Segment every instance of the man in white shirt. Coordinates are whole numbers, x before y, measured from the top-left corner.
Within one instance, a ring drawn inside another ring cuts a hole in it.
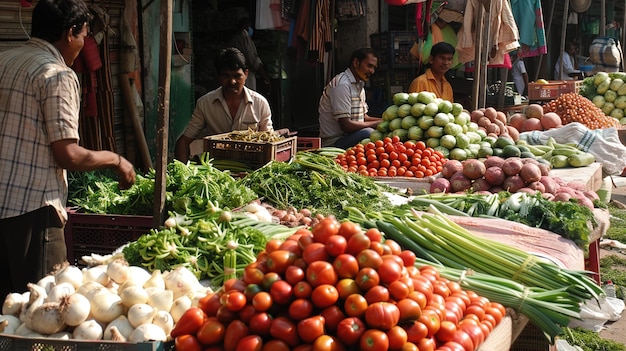
[[[578,45],[573,42],[568,42],[566,45],[566,51],[562,52],[561,56],[557,61],[555,67],[555,79],[560,80],[570,80],[579,79],[581,72],[578,68],[576,58],[578,51]],[[561,65],[561,61],[563,61],[563,72],[560,71]]]

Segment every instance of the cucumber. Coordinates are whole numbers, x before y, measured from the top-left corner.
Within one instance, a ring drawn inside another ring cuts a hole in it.
[[[575,167],[583,167],[588,166],[595,162],[595,156],[587,152],[582,152],[580,153],[574,154],[568,157],[568,162],[570,166]]]
[[[550,163],[552,166],[552,168],[562,168],[567,167],[570,165],[568,160],[568,156],[562,155],[555,155],[550,157]]]

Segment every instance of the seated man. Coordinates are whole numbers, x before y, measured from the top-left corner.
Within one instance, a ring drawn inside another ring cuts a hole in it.
[[[346,149],[357,144],[362,140],[369,137],[371,133],[381,120],[380,118],[367,116],[368,108],[365,95],[364,86],[374,72],[378,61],[376,52],[370,48],[360,48],[352,53],[349,68],[335,76],[325,87],[319,103],[319,110],[320,136],[322,140],[322,146],[334,146]]]
[[[430,66],[425,73],[414,79],[410,85],[409,92],[414,92],[429,91],[435,93],[437,97],[453,102],[454,98],[452,87],[445,77],[445,75],[453,61],[453,57],[455,50],[451,44],[444,42],[440,42],[432,46],[429,60]]]
[[[242,130],[269,131],[273,130],[270,107],[267,99],[260,94],[245,87],[245,83],[248,76],[248,71],[244,55],[238,49],[230,47],[220,51],[215,61],[215,66],[218,72],[218,78],[221,86],[199,98],[191,118],[185,130],[176,142],[175,149],[175,158],[183,162],[187,162],[190,154],[190,144],[197,138],[202,136],[203,130],[209,131],[207,135],[226,133],[236,130]]]

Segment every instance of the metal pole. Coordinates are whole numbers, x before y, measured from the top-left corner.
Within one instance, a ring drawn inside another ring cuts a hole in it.
[[[564,64],[563,60],[564,56],[566,31],[567,29],[567,24],[569,8],[569,0],[566,0],[564,6],[563,19],[561,35],[560,52],[560,57],[561,57],[559,65],[559,74],[562,75]],[[556,78],[558,78],[559,81],[561,78],[561,76],[560,76]]]
[[[159,62],[158,89],[158,103],[157,138],[155,177],[155,196],[153,218],[153,224],[157,229],[163,222],[165,203],[166,172],[168,159],[168,140],[170,96],[170,82],[172,50],[172,10],[173,12],[172,0],[161,0],[160,13],[160,39]]]

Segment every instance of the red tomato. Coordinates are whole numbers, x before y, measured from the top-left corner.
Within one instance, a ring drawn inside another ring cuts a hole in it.
[[[443,320],[440,324],[440,327],[436,334],[434,335],[437,340],[443,343],[450,341],[451,341],[457,329],[456,324],[452,322]]]
[[[249,265],[244,268],[242,276],[242,280],[247,284],[259,284],[263,281],[264,272],[257,268],[250,265]]]
[[[313,345],[309,344],[302,344],[292,349],[292,351],[314,351],[313,349]]]
[[[185,311],[174,327],[170,333],[170,334],[174,339],[178,336],[188,334],[195,335],[202,326],[207,316],[206,315],[203,310],[197,307],[192,307]]]
[[[255,295],[259,292],[263,291],[261,286],[257,284],[248,284],[243,292],[248,302],[251,302]]]
[[[408,298],[409,298],[417,302],[422,310],[424,308],[427,306],[427,299],[425,294],[419,291],[414,291],[409,294]]]
[[[268,253],[270,253],[278,249],[283,242],[282,240],[276,239],[272,239],[268,241],[265,246],[265,251]]]
[[[300,320],[297,325],[297,331],[300,338],[306,343],[313,343],[315,340],[317,338],[324,334],[324,328],[325,320],[323,316],[317,315],[318,316],[313,316]]]
[[[297,328],[296,324],[288,318],[282,317],[277,317],[272,320],[269,332],[272,337],[283,341],[287,343],[290,347],[294,347],[300,344],[300,339]]]
[[[440,295],[445,298],[449,296],[450,296],[451,292],[448,287],[448,286],[445,282],[439,281],[435,281],[433,284],[433,288],[434,288],[433,292],[436,294]]]
[[[383,261],[382,257],[375,251],[370,249],[364,249],[355,256],[358,262],[359,268],[363,268],[368,267],[375,269],[379,268]]]
[[[221,306],[220,299],[220,295],[216,293],[209,293],[200,299],[198,303],[198,307],[203,311],[204,311],[207,316],[215,316],[219,307]]]
[[[308,317],[312,314],[313,310],[313,306],[312,302],[308,299],[297,299],[293,301],[289,306],[288,313],[291,318],[296,321],[299,321]]]
[[[344,351],[345,349],[341,342],[334,336],[326,335],[322,335],[315,340],[312,347],[312,351]]]
[[[281,340],[274,339],[266,342],[263,346],[262,351],[289,351],[292,349],[285,342]]]
[[[289,284],[294,285],[298,282],[304,280],[305,276],[305,272],[302,268],[295,265],[291,265],[286,269],[285,274],[285,279]]]
[[[177,350],[202,351],[202,346],[194,335],[189,334],[185,334],[179,336],[175,338],[175,346]]]
[[[421,308],[418,303],[418,302],[414,300],[409,298],[405,298],[398,301],[396,303],[400,312],[400,321],[405,322],[418,320],[421,315]]]
[[[481,327],[477,324],[467,323],[462,323],[464,324],[460,324],[459,328],[467,333],[472,341],[473,345],[477,346],[479,345],[485,340],[486,336],[483,331]]]
[[[453,341],[449,341],[440,346],[437,350],[450,351],[464,351],[466,350],[464,346],[457,342]]]
[[[328,253],[331,257],[336,257],[344,253],[347,246],[347,242],[346,238],[340,235],[331,235],[327,240],[326,245],[326,249]]]
[[[197,339],[202,345],[207,346],[217,344],[221,344],[224,339],[226,329],[223,323],[219,322],[216,317],[209,317],[196,334]]]
[[[363,233],[357,233],[352,236],[348,239],[347,246],[345,252],[352,255],[358,255],[362,251],[369,248],[371,241],[368,236]]]
[[[418,321],[414,321],[403,327],[407,333],[407,341],[414,343],[418,343],[422,339],[428,336],[429,331],[427,326],[423,323]]]
[[[378,273],[372,268],[366,267],[361,269],[360,269],[355,278],[357,284],[364,292],[375,286],[379,285],[380,279]]]
[[[237,291],[242,292],[244,291],[247,285],[246,283],[239,279],[233,278],[227,280],[223,283],[222,290],[226,292],[233,290]]]
[[[344,236],[343,237],[347,240],[353,235],[358,233],[362,233],[362,229],[359,224],[353,222],[347,221],[343,222],[342,222],[338,231],[338,235]]]
[[[412,290],[411,289],[406,283],[401,280],[397,280],[388,284],[388,288],[390,295],[393,299],[397,301],[408,297]],[[411,283],[412,285],[412,280],[409,280]]]
[[[496,324],[495,323],[496,327],[504,317],[500,308],[491,306],[487,308],[486,307],[485,313],[490,315],[494,317]]]
[[[290,252],[299,257],[302,255],[302,249],[301,249],[297,240],[287,240],[281,244],[279,248],[279,250],[285,250]]]
[[[337,290],[334,285],[328,284],[323,284],[314,288],[311,295],[311,300],[316,307],[321,308],[326,308],[334,304],[338,301],[339,295]]]
[[[385,259],[378,268],[378,272],[380,277],[381,282],[384,284],[389,284],[397,280],[401,277],[402,273],[402,265],[395,261],[390,259]]]
[[[395,255],[399,255],[401,253],[402,249],[400,245],[396,242],[395,241],[390,239],[387,239],[382,242],[389,247],[391,251],[391,254]]]
[[[314,242],[313,236],[312,233],[310,234],[305,234],[301,235],[298,239],[298,245],[302,252],[308,245],[309,245]]]
[[[267,267],[270,272],[275,272],[281,274],[283,274],[288,266],[290,266],[294,262],[297,257],[294,253],[286,250],[274,250],[276,251],[270,252],[266,263]]]
[[[328,332],[333,332],[337,330],[337,326],[342,319],[346,318],[345,314],[340,307],[336,305],[331,306],[326,308],[321,311],[320,315],[324,317],[326,322],[326,328]]]
[[[440,319],[438,315],[435,311],[431,310],[424,309],[418,321],[422,323],[427,326],[428,332],[428,336],[434,336],[440,328]]]
[[[278,280],[271,286],[270,290],[270,294],[274,303],[281,305],[285,305],[289,303],[293,295],[292,287],[287,281],[283,280]]]
[[[364,233],[370,238],[371,242],[382,242],[382,233],[376,228],[370,228]]]
[[[310,244],[303,250],[302,257],[307,264],[317,261],[329,261],[329,256],[324,243],[315,242]]]
[[[461,330],[456,330],[451,341],[459,344],[463,347],[465,351],[473,351],[474,349],[474,345],[472,340],[468,334],[465,331]]]
[[[325,244],[329,236],[339,233],[340,223],[334,218],[330,217],[326,217],[316,224],[312,229],[312,231],[315,242]]]
[[[248,323],[251,317],[258,312],[254,307],[253,305],[249,304],[248,303],[243,309],[238,312],[238,319],[244,322],[244,323]]]
[[[357,259],[353,256],[349,254],[341,254],[335,258],[333,262],[333,266],[339,278],[354,278],[359,270],[359,265]]]
[[[274,282],[282,279],[280,275],[281,274],[279,274],[275,272],[269,272],[265,274],[261,283],[262,288],[266,291],[269,291]]]
[[[234,351],[236,348],[238,342],[245,336],[249,335],[250,331],[247,325],[242,321],[238,320],[234,320],[227,326],[224,337],[224,351]]]
[[[437,345],[435,339],[433,338],[424,337],[417,343],[417,347],[419,351],[435,351],[437,347]]]
[[[250,318],[248,325],[250,333],[262,336],[268,336],[272,321],[272,317],[268,313],[264,312],[258,312]]]
[[[427,301],[430,301],[432,299],[434,288],[432,282],[423,276],[419,275],[421,276],[417,276],[413,277],[413,280],[414,290],[423,293],[425,296]]]
[[[263,346],[263,342],[261,337],[257,335],[247,335],[240,340],[237,345],[236,351],[262,351]]]
[[[348,317],[341,320],[337,326],[337,330],[336,334],[341,342],[348,346],[356,345],[367,328],[361,319],[356,317]]]
[[[252,304],[255,309],[260,312],[269,310],[269,309],[272,305],[273,301],[272,297],[269,292],[261,291],[256,294],[252,299]]]
[[[476,315],[478,317],[479,321],[482,321],[485,317],[485,313],[486,315],[484,308],[483,308],[478,305],[470,305],[465,309],[464,313],[465,315],[470,314]]]
[[[349,295],[354,294],[361,294],[361,290],[353,279],[344,278],[338,281],[335,286],[338,292],[340,300],[345,300]]]
[[[394,351],[398,351],[402,350],[402,347],[407,343],[408,339],[407,333],[402,327],[398,326],[394,326],[389,330],[386,333],[389,340],[389,350]]]
[[[384,247],[382,243],[380,242],[375,241],[371,241],[370,246],[369,248],[374,251],[380,255],[383,255],[384,251]]]
[[[338,277],[331,263],[324,261],[316,261],[310,263],[306,270],[306,276],[307,280],[314,288],[320,285],[326,284],[333,285],[337,282]]]
[[[385,302],[389,301],[390,296],[389,291],[385,286],[381,285],[376,285],[369,289],[365,294],[365,298],[368,304],[371,304],[377,302]]]
[[[400,316],[400,312],[398,308],[395,304],[386,302],[376,302],[368,306],[365,312],[365,321],[370,328],[380,329],[386,331],[398,324]]]
[[[309,298],[312,292],[312,286],[306,281],[301,281],[297,283],[296,283],[292,290],[293,290],[293,293],[294,297],[299,298]]]
[[[383,351],[389,349],[389,340],[387,336],[383,331],[375,329],[367,329],[361,337],[359,345],[361,351]]]
[[[240,311],[246,304],[247,302],[246,296],[241,292],[234,290],[225,293],[221,296],[220,301],[223,305],[231,311],[236,312]]]
[[[344,304],[344,310],[347,316],[353,317],[357,317],[361,318],[364,314],[368,306],[368,302],[362,295],[358,294],[351,294],[345,299]]]

